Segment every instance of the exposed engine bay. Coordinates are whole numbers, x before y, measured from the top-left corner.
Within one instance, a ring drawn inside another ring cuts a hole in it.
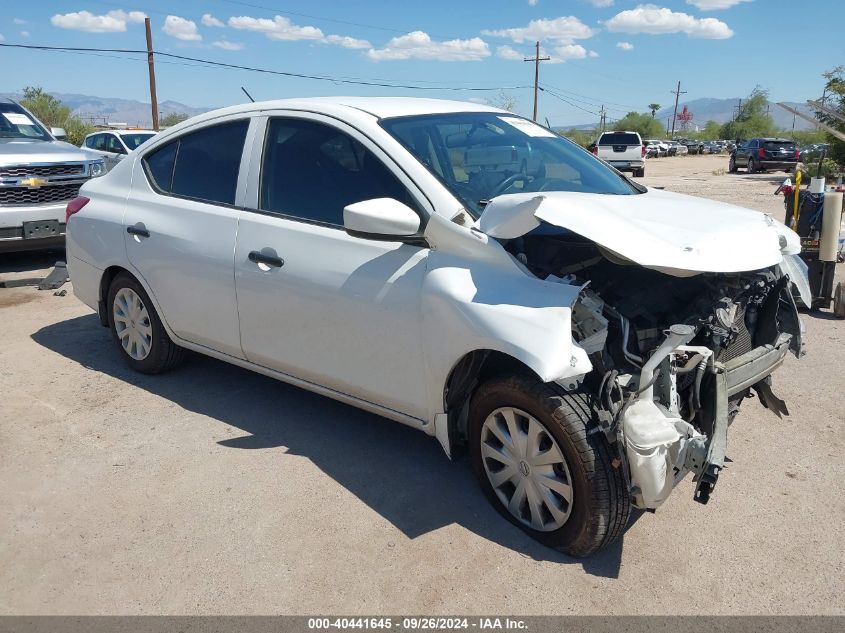
[[[697,483],[695,499],[706,504],[725,461],[727,430],[743,400],[755,393],[763,405],[779,416],[788,414],[786,406],[771,390],[771,375],[791,349],[797,357],[801,352],[800,325],[788,278],[779,266],[743,273],[704,273],[681,277],[642,267],[570,231],[545,224],[506,243],[506,249],[540,279],[579,286],[582,290],[572,310],[573,339],[588,353],[594,371],[561,383],[567,389],[584,388],[596,398],[600,429],[617,449],[628,478],[635,506],[655,510],[687,473],[692,472]]]

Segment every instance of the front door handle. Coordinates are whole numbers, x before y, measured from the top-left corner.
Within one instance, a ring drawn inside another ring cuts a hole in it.
[[[278,268],[284,266],[284,260],[279,257],[265,254],[259,251],[251,251],[248,255],[248,259],[252,262]]]
[[[126,230],[128,234],[149,238],[151,233],[146,229],[141,226],[128,226]]]

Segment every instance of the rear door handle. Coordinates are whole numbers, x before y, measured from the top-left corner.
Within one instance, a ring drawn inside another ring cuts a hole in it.
[[[137,226],[128,226],[126,230],[128,234],[137,235],[137,236],[149,238],[151,233],[145,228]]]
[[[267,265],[269,266],[278,268],[284,266],[284,260],[279,257],[265,254],[258,251],[251,251],[248,255],[248,259],[253,262]]]

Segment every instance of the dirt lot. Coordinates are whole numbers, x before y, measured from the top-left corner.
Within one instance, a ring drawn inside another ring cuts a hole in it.
[[[195,357],[175,374],[145,377],[127,370],[95,316],[74,297],[27,289],[0,289],[0,395],[0,614],[230,613],[605,614],[845,614],[845,464],[843,364],[845,324],[824,313],[804,314],[808,355],[801,363],[790,357],[774,384],[793,415],[780,421],[751,399],[731,431],[728,453],[732,461],[706,507],[692,501],[693,486],[687,479],[657,514],[638,516],[618,545],[588,560],[573,560],[534,543],[490,509],[473,481],[467,461],[449,463],[433,438],[366,413],[207,358]],[[782,199],[771,194],[783,175],[713,175],[727,164],[723,156],[649,160],[645,183],[741,204],[782,217]],[[0,256],[0,279],[35,276],[55,256]]]

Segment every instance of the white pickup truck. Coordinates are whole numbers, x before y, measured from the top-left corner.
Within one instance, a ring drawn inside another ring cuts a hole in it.
[[[631,172],[634,177],[644,177],[645,149],[639,133],[630,131],[609,131],[601,134],[596,143],[594,153],[619,171]]]

